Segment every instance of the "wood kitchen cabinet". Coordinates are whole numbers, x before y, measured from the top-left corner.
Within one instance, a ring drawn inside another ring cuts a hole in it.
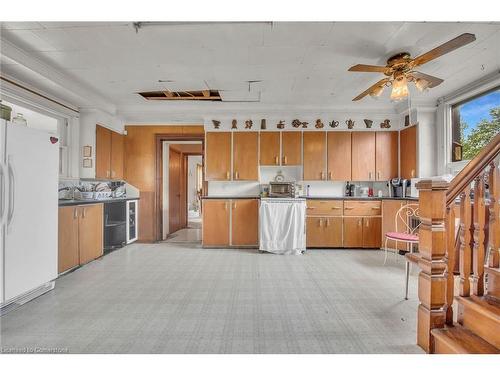
[[[381,248],[381,227],[382,217],[363,217],[362,244],[362,248]]]
[[[293,166],[302,164],[302,132],[296,131],[290,131],[288,132],[282,132],[281,136],[282,138],[282,165]]]
[[[225,247],[232,246],[252,246],[254,247],[258,245],[258,211],[259,203],[258,199],[203,199],[203,230],[202,245],[208,247],[221,246]]]
[[[351,132],[328,132],[327,141],[328,176],[328,180],[339,181],[348,181],[352,179],[351,168]]]
[[[375,142],[375,132],[371,131],[362,131],[358,132],[352,132],[352,152],[351,156],[352,170],[352,181],[371,181],[375,180],[375,151],[376,147]]]
[[[344,217],[343,234],[344,232],[344,247],[349,248],[381,248],[381,217]]]
[[[233,180],[241,180],[258,181],[258,132],[233,132]]]
[[[95,163],[96,173],[95,171],[96,178],[109,179],[123,179],[124,175],[124,136],[99,125],[96,125],[96,159]]]
[[[260,165],[269,166],[280,165],[280,152],[281,144],[280,137],[280,132],[260,132]]]
[[[416,125],[403,129],[400,133],[400,160],[401,178],[408,179],[419,177],[417,175],[417,162],[416,164],[417,156],[417,129],[418,125]]]
[[[324,248],[341,247],[343,246],[342,239],[342,217],[307,217],[306,222],[306,237],[307,247],[319,247]]]
[[[206,155],[205,159],[206,171],[206,180],[231,180],[231,138],[232,136],[230,132],[207,132],[205,136],[205,141]]]
[[[343,227],[344,247],[349,248],[363,248],[363,217],[343,217]]]
[[[78,206],[68,206],[66,207],[60,207],[58,211],[58,273],[62,273],[79,265],[79,246],[78,242],[79,230],[79,210]]]
[[[231,205],[231,244],[234,246],[258,246],[258,227],[259,201],[256,199],[233,199]]]
[[[313,131],[309,132],[303,132],[303,179],[307,181],[310,180],[326,180],[326,132],[320,131]]]
[[[204,246],[229,246],[230,241],[230,201],[225,199],[204,199],[202,205],[203,203],[202,241]]]
[[[376,168],[375,166],[376,175],[375,177],[377,181],[386,181],[398,177],[398,131],[380,131],[375,133],[376,134],[375,141],[376,147],[375,160]]]
[[[75,267],[89,262],[103,255],[103,204],[91,204],[87,205],[59,207],[59,227],[58,234],[59,238],[58,251],[58,272],[61,273]]]

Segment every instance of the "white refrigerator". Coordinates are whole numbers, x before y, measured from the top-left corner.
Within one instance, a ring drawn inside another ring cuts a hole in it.
[[[46,132],[10,123],[0,119],[0,283],[0,312],[4,313],[12,308],[40,295],[53,288],[57,272],[58,251],[57,247],[58,233],[58,139]]]

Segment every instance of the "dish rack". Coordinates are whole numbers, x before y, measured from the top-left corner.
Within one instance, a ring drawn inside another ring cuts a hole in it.
[[[112,192],[110,191],[89,192],[85,191],[83,192],[77,191],[75,193],[75,199],[86,200],[94,200],[107,199],[112,197]]]

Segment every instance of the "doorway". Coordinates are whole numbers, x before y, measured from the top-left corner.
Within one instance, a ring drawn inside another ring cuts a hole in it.
[[[171,242],[186,242],[201,241],[201,217],[200,212],[203,181],[203,150],[201,141],[162,141],[162,188],[163,192],[162,215],[162,239]]]

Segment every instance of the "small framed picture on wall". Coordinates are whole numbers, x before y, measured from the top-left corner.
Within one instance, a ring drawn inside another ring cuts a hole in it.
[[[83,146],[83,157],[88,158],[90,158],[92,155],[92,146],[86,145],[87,146]]]
[[[92,159],[90,158],[84,158],[83,161],[83,168],[92,168]]]

